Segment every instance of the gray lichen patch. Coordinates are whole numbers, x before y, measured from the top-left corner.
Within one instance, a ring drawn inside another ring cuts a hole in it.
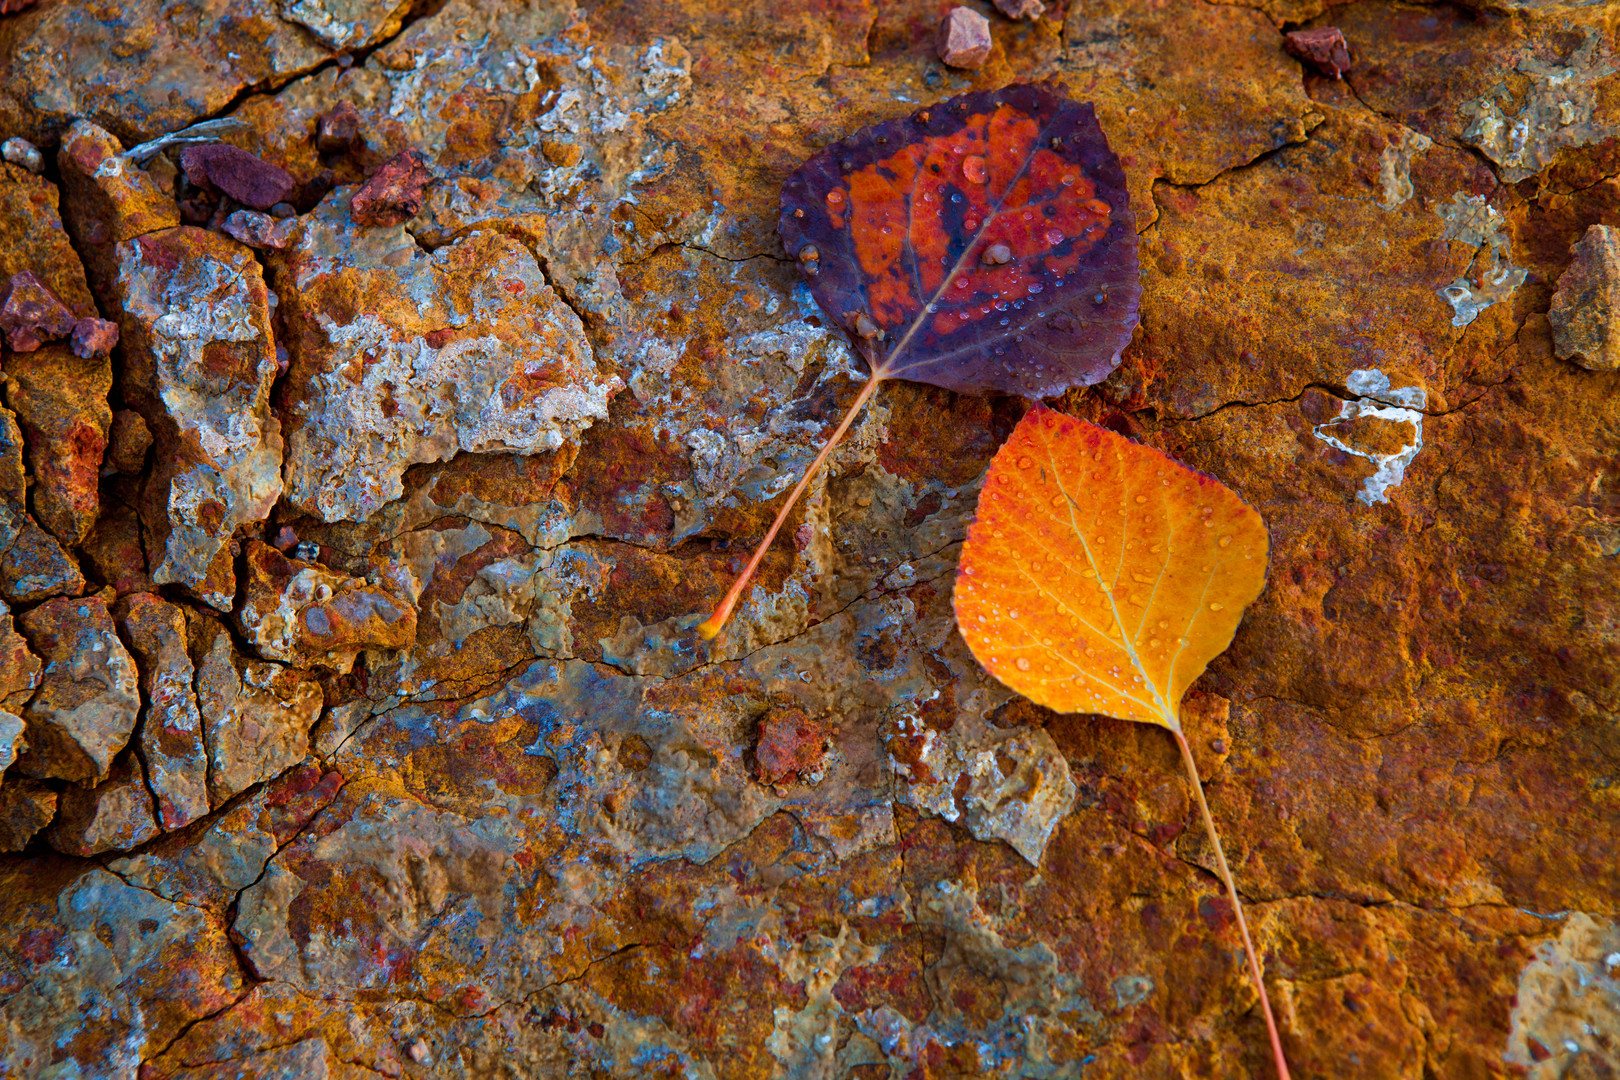
[[[1505,218],[1480,195],[1467,196],[1457,191],[1449,203],[1441,204],[1435,211],[1445,224],[1441,239],[1470,245],[1478,249],[1472,264],[1464,274],[1438,290],[1439,295],[1454,308],[1453,327],[1465,327],[1472,323],[1485,308],[1507,299],[1527,278],[1527,270],[1511,261],[1511,239],[1505,231]]]

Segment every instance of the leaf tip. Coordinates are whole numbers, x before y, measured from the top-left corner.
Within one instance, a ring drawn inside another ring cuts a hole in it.
[[[699,624],[696,629],[699,635],[705,640],[714,640],[722,630],[725,620],[711,614],[710,618]]]

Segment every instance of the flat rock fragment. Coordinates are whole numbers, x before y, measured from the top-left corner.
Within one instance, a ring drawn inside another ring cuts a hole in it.
[[[941,20],[936,33],[936,51],[941,61],[952,67],[964,69],[979,68],[988,58],[992,45],[989,22],[983,15],[968,7],[958,6],[951,9]]]
[[[89,359],[100,356],[106,356],[117,343],[119,335],[117,324],[97,318],[83,318],[76,321],[71,332],[71,348],[75,356],[81,359]]]
[[[998,11],[1009,19],[1017,20],[1026,19],[1032,22],[1039,20],[1045,13],[1046,5],[1040,0],[995,0],[995,5]]]
[[[238,655],[225,628],[208,616],[197,615],[190,628],[191,651],[196,667],[196,695],[208,757],[208,791],[214,808],[259,782],[269,780],[303,760],[309,751],[309,732],[319,717],[324,702],[320,686],[312,677],[279,664],[249,660]]]
[[[28,724],[29,751],[14,766],[24,775],[39,778],[58,778],[89,787],[108,778],[117,753],[128,743],[139,715],[140,697],[134,660],[119,638],[105,603],[97,597],[79,599],[59,598],[46,601],[18,617],[19,628],[45,664],[39,689],[21,713]]]
[[[93,788],[69,787],[60,797],[57,816],[47,832],[47,840],[57,851],[82,857],[135,847],[158,835],[159,830],[153,814],[153,804],[139,759],[126,753],[114,767],[110,778]]]
[[[195,671],[188,649],[188,626],[184,610],[150,593],[136,593],[121,600],[115,611],[118,625],[138,664],[141,691],[146,702],[140,726],[139,743],[151,793],[157,804],[158,823],[164,831],[179,828],[208,813],[207,771],[208,763],[195,687]]]
[[[0,707],[0,783],[4,783],[4,773],[15,761],[20,752],[26,748],[24,733],[26,725],[21,717]]]
[[[296,184],[293,178],[284,170],[248,152],[227,144],[206,144],[185,147],[180,154],[180,164],[191,183],[205,190],[224,195],[251,209],[265,211],[286,198]]]
[[[30,172],[38,174],[43,171],[44,161],[39,149],[26,139],[15,136],[0,142],[0,159],[26,169]]]
[[[353,195],[350,205],[351,217],[355,224],[362,226],[388,226],[401,224],[420,212],[424,199],[423,189],[431,177],[425,166],[422,154],[414,149],[407,149],[384,163]]]
[[[38,832],[49,824],[55,816],[59,797],[56,791],[45,783],[25,778],[11,773],[0,786],[0,852],[20,852]]]
[[[238,526],[263,519],[282,492],[282,443],[280,423],[270,410],[269,391],[279,367],[270,322],[269,296],[259,264],[248,249],[218,234],[184,226],[141,236],[118,246],[127,399],[143,415],[155,441],[154,467],[146,482],[142,513],[153,582],[178,584],[220,611],[231,609],[235,591],[229,539]]]
[[[348,199],[332,197],[307,217],[298,243],[273,261],[297,287],[281,299],[291,361],[282,394],[287,425],[287,497],[326,521],[359,520],[403,493],[400,477],[411,464],[443,460],[463,452],[532,454],[554,450],[607,414],[607,400],[623,386],[617,377],[600,377],[581,320],[551,288],[534,256],[517,241],[481,230],[424,256],[401,227],[358,229],[348,220]]]
[[[284,249],[289,245],[297,226],[295,219],[280,219],[267,214],[251,210],[238,210],[227,216],[221,226],[227,235],[250,247],[261,250],[270,249]]]
[[[416,608],[387,588],[325,569],[319,565],[287,557],[270,545],[251,540],[244,550],[247,572],[243,603],[236,618],[247,639],[261,657],[301,667],[321,666],[347,674],[362,649],[403,649],[416,641]]]
[[[0,285],[0,331],[4,332],[6,346],[14,352],[34,352],[44,343],[65,337],[73,332],[76,320],[74,313],[30,270],[22,270],[12,275],[9,281]]]
[[[1620,370],[1620,233],[1606,225],[1591,225],[1573,249],[1574,260],[1560,278],[1548,313],[1556,354],[1591,370]]]
[[[109,433],[109,443],[105,457],[106,465],[116,472],[126,476],[139,476],[144,469],[148,452],[152,445],[152,436],[144,417],[133,409],[121,409],[114,413]]]
[[[29,648],[28,643],[16,629],[11,611],[4,601],[0,601],[0,708],[19,714],[38,685],[43,665],[40,659]]]
[[[77,595],[85,590],[86,582],[76,563],[56,539],[37,524],[31,515],[14,520],[14,528],[9,530],[10,542],[0,553],[0,596],[14,603],[28,603],[51,597]]]

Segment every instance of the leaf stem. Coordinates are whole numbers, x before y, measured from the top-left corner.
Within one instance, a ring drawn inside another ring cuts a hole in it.
[[[770,528],[755,550],[748,564],[724,598],[705,622],[696,628],[703,638],[712,639],[718,635],[730,617],[743,592],[792,509],[816,474],[820,471],[831,452],[841,441],[884,377],[874,371],[860,391],[835,431],[825,443],[781,508]]]
[[[1189,775],[1205,827],[1214,848],[1219,874],[1225,886],[1235,911],[1249,965],[1250,973],[1257,991],[1267,1027],[1279,1080],[1289,1080],[1289,1071],[1276,1024],[1263,980],[1261,968],[1253,945],[1243,909],[1205,798],[1199,774],[1187,740],[1177,725],[1170,728],[1176,739]]]

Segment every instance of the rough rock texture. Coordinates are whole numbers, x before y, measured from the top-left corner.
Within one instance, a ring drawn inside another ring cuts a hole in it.
[[[535,453],[554,450],[607,413],[607,399],[623,385],[615,378],[599,377],[583,324],[551,287],[530,250],[496,232],[478,231],[425,255],[402,227],[357,228],[347,219],[344,194],[335,194],[311,215],[300,242],[277,260],[278,287],[285,283],[290,297],[284,311],[292,360],[282,398],[288,425],[287,495],[295,504],[327,520],[360,519],[402,494],[401,477],[412,464],[444,460],[459,451]]]
[[[988,59],[992,46],[989,19],[971,8],[956,5],[942,17],[936,33],[936,50],[941,61],[951,67],[961,69],[978,69]]]
[[[166,830],[176,829],[206,814],[210,808],[206,784],[208,764],[195,686],[195,669],[188,652],[188,627],[184,610],[149,593],[137,593],[122,600],[115,612],[120,632],[137,661],[144,704],[138,744],[159,823]]]
[[[126,755],[114,768],[109,779],[92,788],[68,787],[60,797],[56,817],[47,834],[48,841],[57,851],[85,857],[116,849],[128,849],[152,839],[159,831],[154,816],[152,797],[140,761],[132,755]]]
[[[354,2],[137,3],[115,10],[55,2],[0,20],[0,131],[55,153],[66,229],[0,230],[63,255],[25,263],[78,273],[125,334],[99,393],[55,391],[95,431],[91,405],[138,410],[157,442],[144,456],[122,442],[73,489],[38,464],[72,443],[0,412],[0,549],[31,528],[59,561],[11,612],[92,635],[111,604],[135,665],[103,782],[27,777],[38,707],[103,683],[72,678],[58,646],[0,631],[0,708],[25,720],[28,748],[0,783],[0,1070],[21,1076],[202,1076],[1269,1077],[1240,942],[1173,745],[1162,731],[1034,709],[982,675],[951,626],[951,574],[984,468],[1025,404],[885,385],[791,519],[725,637],[708,646],[693,633],[860,384],[859,362],[802,289],[774,234],[780,182],[804,157],[849,132],[967,90],[1054,77],[1091,102],[1122,161],[1141,233],[1142,326],[1110,381],[1051,403],[1141,439],[1230,484],[1267,518],[1274,546],[1269,587],[1186,705],[1187,728],[1253,924],[1298,1080],[1606,1077],[1613,1065],[1620,844],[1615,374],[1564,361],[1556,291],[1589,227],[1620,222],[1620,84],[1612,13],[1602,5],[1088,1],[993,25],[996,46],[974,72],[938,61],[938,2]],[[261,226],[289,244],[251,252],[221,235],[223,201],[179,231],[184,141],[134,145],[224,111],[205,132],[284,170],[297,184]],[[422,205],[400,224],[355,226],[352,194],[404,151],[423,158]],[[333,649],[304,634],[321,583],[398,613]],[[1333,24],[1355,51],[1342,81],[1291,58],[1285,34]],[[122,310],[118,258],[144,244],[167,253],[139,275],[166,290],[139,320]],[[209,471],[247,510],[231,522],[174,502],[175,478]],[[150,840],[106,797],[139,762],[157,799]],[[89,533],[69,536],[40,513],[45,491],[96,493]],[[190,337],[168,314],[250,310],[248,340]],[[5,172],[16,221],[48,222],[55,180]],[[156,387],[159,329],[200,379]],[[249,432],[269,464],[212,456],[210,435]],[[189,594],[162,564],[180,549],[210,554]]]
[[[194,615],[189,628],[190,650],[195,666],[196,705],[202,719],[204,743],[207,749],[207,784],[210,801],[215,808],[231,797],[277,775],[304,760],[308,752],[308,733],[321,713],[322,701],[321,687],[312,677],[277,664],[253,661],[239,656],[226,629],[210,616]]]
[[[16,622],[32,649],[45,662],[38,689],[21,712],[28,725],[29,750],[14,767],[23,775],[38,778],[57,778],[89,787],[108,778],[115,756],[127,744],[134,729],[141,703],[134,660],[117,635],[105,602],[98,597],[80,599],[60,598],[47,601],[22,614]]]
[[[320,566],[285,557],[276,548],[254,541],[245,550],[247,573],[243,603],[236,618],[247,641],[261,657],[301,667],[321,667],[348,674],[361,651],[399,649],[415,643],[417,610],[388,588],[326,570]]]
[[[1574,260],[1560,278],[1548,314],[1556,353],[1562,359],[1570,359],[1590,370],[1620,370],[1620,237],[1608,226],[1593,224],[1572,251]]]
[[[110,359],[104,355],[77,357],[67,341],[50,341],[25,352],[8,352],[1,363],[6,403],[16,415],[26,439],[28,465],[35,481],[31,507],[40,524],[66,545],[78,544],[93,526],[98,506],[97,480],[110,421],[107,399],[113,379]],[[48,181],[11,165],[0,164],[0,280],[15,281],[15,275],[29,273],[66,307],[73,320],[98,316],[79,258],[62,227],[56,187]],[[72,324],[52,328],[55,338],[72,332]]]
[[[118,245],[126,398],[142,413],[154,438],[154,468],[146,482],[142,510],[154,583],[176,583],[222,612],[234,603],[235,579],[229,538],[239,526],[265,518],[281,493],[282,438],[280,424],[269,408],[270,387],[278,369],[270,316],[269,295],[258,263],[248,249],[217,234],[183,226],[147,234]]]

